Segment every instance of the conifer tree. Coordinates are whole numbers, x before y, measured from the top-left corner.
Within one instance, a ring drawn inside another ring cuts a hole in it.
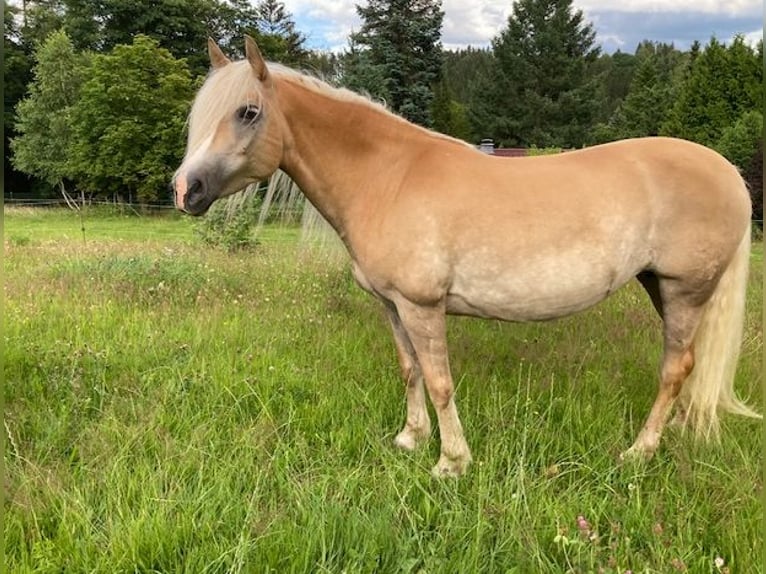
[[[675,80],[677,67],[682,66],[682,54],[671,44],[661,44],[645,41],[640,44],[636,51],[636,57],[639,63],[630,85],[630,90],[612,119],[612,125],[618,138],[653,136],[659,135],[663,124],[667,119],[674,102],[679,83]]]
[[[439,79],[442,64],[441,31],[443,16],[440,0],[369,0],[365,6],[357,5],[357,11],[362,20],[362,26],[359,32],[352,34],[351,41],[356,53],[345,65],[350,79],[357,81],[361,78],[370,78],[376,80],[375,84],[361,87],[372,95],[385,99],[390,108],[411,120],[422,125],[430,126],[432,121],[430,111],[434,85]],[[382,86],[376,81],[383,78]],[[361,66],[371,70],[359,70]]]
[[[256,6],[256,28],[251,31],[259,45],[264,57],[290,65],[300,65],[307,59],[308,53],[304,46],[306,37],[296,29],[296,26],[291,14],[286,10],[284,3],[278,0],[264,0]]]
[[[693,50],[687,77],[684,81],[667,122],[663,126],[663,133],[687,139],[710,146],[715,146],[726,128],[732,125],[746,112],[761,109],[763,94],[763,71],[755,50],[746,45],[742,37],[737,37],[728,48],[714,37],[704,49],[696,55]]]
[[[492,137],[506,144],[569,147],[578,147],[584,144],[598,105],[598,80],[591,71],[599,53],[599,48],[595,46],[595,32],[592,25],[585,21],[582,11],[573,9],[573,0],[517,0],[507,26],[492,43],[500,73],[494,85],[492,103],[497,119]]]

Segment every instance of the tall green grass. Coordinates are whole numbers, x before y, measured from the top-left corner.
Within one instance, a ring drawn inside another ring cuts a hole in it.
[[[273,231],[254,252],[231,254],[195,243],[190,221],[180,218],[119,218],[113,222],[92,221],[83,243],[77,222],[65,214],[5,213],[5,564],[10,572],[534,572],[761,572],[761,437],[759,422],[726,416],[720,445],[703,445],[670,429],[653,461],[642,465],[618,465],[617,454],[632,443],[655,396],[660,325],[642,291],[633,284],[588,313],[553,323],[522,325],[454,318],[448,323],[452,366],[458,389],[458,407],[475,460],[467,476],[457,481],[432,479],[428,471],[438,456],[438,437],[414,455],[396,450],[391,444],[404,419],[404,397],[391,336],[379,305],[355,286],[345,265],[297,249],[294,232]],[[754,247],[746,335],[738,379],[738,391],[760,409],[762,368],[762,246]]]

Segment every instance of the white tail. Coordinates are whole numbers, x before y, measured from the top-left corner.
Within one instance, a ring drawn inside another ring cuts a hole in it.
[[[682,387],[679,403],[686,408],[687,419],[698,436],[706,438],[718,435],[719,426],[718,413],[719,409],[744,416],[761,418],[761,416],[737,398],[734,391],[734,382],[743,334],[746,294],[750,254],[751,230],[749,226],[734,256],[719,282],[712,297],[707,303],[694,340],[695,363],[694,368]]]

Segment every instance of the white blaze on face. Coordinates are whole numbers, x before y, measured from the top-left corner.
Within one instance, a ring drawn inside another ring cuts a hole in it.
[[[208,136],[200,145],[191,156],[186,158],[177,172],[174,181],[174,186],[175,204],[177,209],[183,209],[188,188],[188,181],[187,176],[190,166],[193,166],[205,156],[212,141],[212,136]]]
[[[187,191],[187,181],[185,173],[181,172],[176,176],[175,182],[175,205],[177,209],[184,209],[184,204],[185,198]]]

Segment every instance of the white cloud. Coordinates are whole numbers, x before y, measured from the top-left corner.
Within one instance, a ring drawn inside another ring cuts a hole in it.
[[[734,16],[750,15],[760,13],[763,3],[759,0],[621,0],[617,2],[606,0],[576,0],[574,5],[587,11],[594,11],[605,10],[617,12],[693,12]]]
[[[746,43],[752,46],[756,46],[759,41],[763,39],[763,28],[757,30],[743,34]]]
[[[714,19],[751,18],[754,22],[745,29],[753,30],[761,20],[762,0],[574,0],[575,7],[583,10],[588,18],[596,24],[600,42],[619,47],[624,43],[629,48],[625,39],[630,36],[630,26],[624,30],[599,30],[599,16],[604,13],[621,14],[643,14],[648,15],[673,14],[675,18],[682,18],[685,13],[698,15],[705,14]],[[463,47],[467,45],[486,46],[506,26],[508,17],[512,10],[512,0],[443,0],[444,16],[442,42],[446,48]],[[360,20],[356,13],[355,4],[365,4],[367,0],[283,0],[287,9],[292,13],[299,29],[308,35],[310,47],[339,51],[347,46],[349,33],[360,28]],[[700,30],[699,38],[702,42],[709,37],[709,30]]]
[[[442,8],[445,13],[443,25],[443,42],[448,47],[453,44],[460,45],[485,45],[505,27],[508,17],[511,12],[511,5],[510,1],[488,0],[443,0]]]

